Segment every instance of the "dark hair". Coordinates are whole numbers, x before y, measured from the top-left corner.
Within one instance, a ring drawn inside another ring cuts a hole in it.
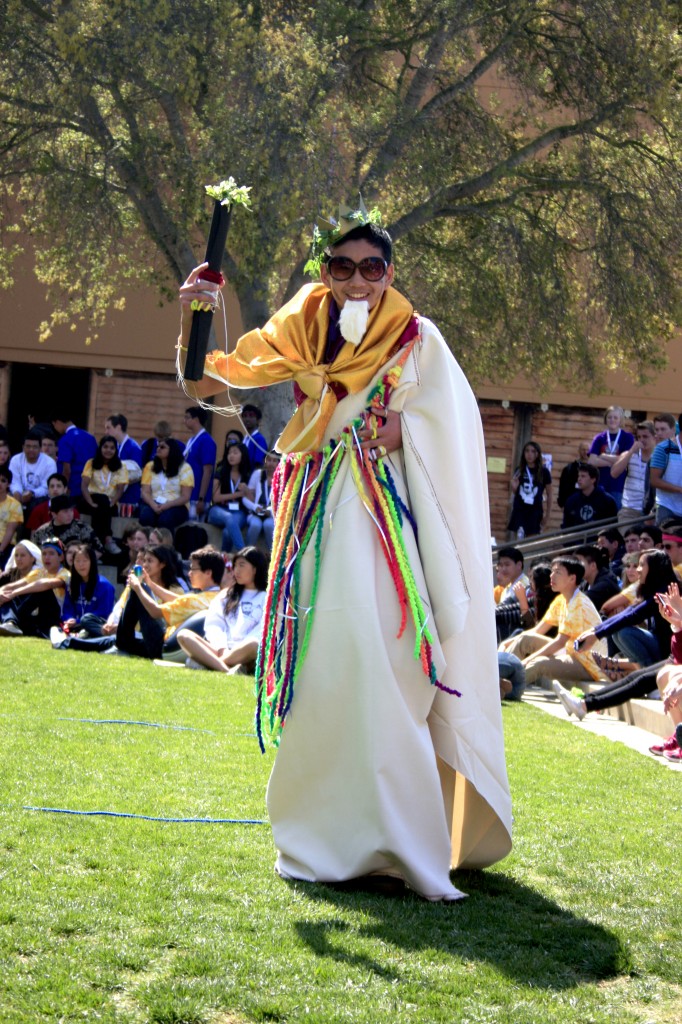
[[[624,530],[624,540],[629,536],[633,535],[640,536],[643,528],[640,526],[631,526]]]
[[[254,586],[259,591],[266,591],[268,579],[268,561],[265,555],[256,546],[246,546],[239,550],[233,557],[233,566],[240,557],[250,563],[255,569]],[[244,586],[235,582],[226,592],[223,611],[227,614],[237,608],[244,590]]]
[[[520,562],[523,567],[524,563],[524,557],[521,550],[512,546],[508,546],[499,548],[496,554],[498,561],[502,556],[510,559],[516,563]]]
[[[219,478],[220,489],[222,493],[228,493],[230,485],[230,476],[232,467],[228,464],[228,453],[231,448],[235,447],[241,452],[241,460],[237,468],[238,469],[241,480],[248,482],[251,474],[251,463],[248,451],[244,444],[234,441],[226,441],[222,458],[217,467]]]
[[[376,224],[369,223],[354,228],[335,243],[328,247],[327,254],[332,255],[336,247],[348,241],[364,240],[380,250],[387,264],[392,264],[392,238],[385,229]]]
[[[607,567],[609,562],[608,553],[606,549],[597,545],[586,544],[578,547],[574,552],[575,556],[580,556],[594,563],[600,568]]]
[[[592,480],[599,480],[599,472],[598,468],[594,466],[589,463],[578,463],[578,472],[587,472]]]
[[[24,435],[23,440],[23,444],[27,441],[37,441],[40,445],[42,441],[42,435],[39,430],[31,429]]]
[[[127,433],[128,419],[124,414],[118,413],[108,415],[107,420],[113,426],[120,426],[124,433]]]
[[[198,419],[202,426],[205,426],[208,419],[208,414],[207,410],[200,406],[192,406],[185,409],[185,414],[189,415],[193,418]]]
[[[667,591],[670,584],[679,582],[673,568],[671,559],[667,552],[655,549],[641,553],[646,558],[648,566],[648,572],[645,580],[637,585],[637,597],[643,600],[651,599],[657,593]]]
[[[522,478],[528,468],[530,469],[527,464],[525,456],[525,449],[530,446],[536,450],[537,454],[536,462],[531,474],[534,485],[539,486],[543,484],[543,476],[544,464],[542,458],[542,452],[540,444],[535,441],[531,440],[526,442],[523,446],[520,462],[517,471]]]
[[[66,477],[62,474],[57,472],[50,475],[47,480],[47,485],[54,479],[58,479],[68,490],[68,482]]]
[[[245,412],[250,412],[254,414],[260,422],[262,418],[262,413],[261,409],[256,406],[252,404],[248,404],[243,405],[241,409],[241,415]]]
[[[164,439],[168,445],[169,451],[166,468],[164,472],[162,461],[158,454],[158,448],[153,460],[153,473],[165,472],[167,477],[174,477],[178,475],[181,466],[184,460],[184,454],[182,445],[173,437]]]
[[[77,499],[67,494],[63,494],[52,498],[49,503],[49,512],[56,514],[64,510],[75,507],[77,503]]]
[[[87,578],[84,582],[83,596],[86,600],[90,600],[93,596],[96,588],[99,576],[97,557],[94,548],[88,544],[79,544],[74,553],[74,559],[79,552],[87,554],[90,560],[90,567]],[[81,590],[83,586],[83,582],[76,569],[74,564],[72,568],[69,588],[71,597],[74,602],[81,596]]]
[[[645,525],[640,528],[640,539],[643,532],[650,535],[655,546],[661,543],[662,539],[662,531],[658,526],[651,524],[653,525]]]
[[[561,555],[552,560],[552,566],[559,565],[566,569],[567,573],[575,576],[577,586],[584,580],[584,566],[577,558],[571,555]]]
[[[8,466],[2,466],[0,469],[0,476],[7,480],[8,485],[12,483],[13,474],[12,473]]]
[[[615,527],[610,527],[599,530],[598,537],[604,537],[610,543],[618,542],[619,546],[624,543],[624,539],[618,528],[614,526]]]
[[[137,532],[141,532],[145,534],[148,540],[150,532],[150,527],[142,526],[138,521],[133,520],[124,527],[122,533],[122,540],[124,543]]]
[[[535,616],[538,621],[543,618],[545,613],[556,596],[552,590],[550,584],[551,566],[549,562],[541,562],[533,565],[530,571],[530,576],[532,583],[532,587],[534,594],[534,604]]]
[[[226,442],[227,444],[227,439],[229,435],[238,435],[237,440],[240,442],[244,440],[244,434],[241,430],[234,428],[230,428],[226,434]],[[236,440],[233,437],[232,440]]]
[[[225,563],[222,555],[217,549],[210,546],[207,546],[190,553],[190,560],[198,563],[200,570],[204,572],[210,572],[215,583],[220,586],[225,570]]]
[[[666,412],[662,412],[653,416],[653,422],[665,422],[670,429],[674,429],[676,423],[674,415]]]
[[[99,442],[97,452],[92,460],[92,466],[93,470],[97,470],[102,469],[105,465],[102,449],[105,443],[110,443],[114,445],[115,449],[115,453],[109,460],[106,467],[113,472],[120,470],[122,465],[118,452],[118,443],[112,435],[104,435]]]
[[[144,550],[145,553],[149,553],[158,560],[162,564],[161,575],[161,583],[167,589],[178,582],[178,578],[182,577],[181,558],[172,546],[163,545],[148,545]]]

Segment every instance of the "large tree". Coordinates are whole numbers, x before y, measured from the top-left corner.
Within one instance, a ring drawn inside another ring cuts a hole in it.
[[[223,267],[239,298],[245,327],[253,327],[302,283],[312,223],[361,191],[368,206],[377,203],[397,243],[398,283],[421,311],[436,319],[471,377],[501,379],[521,371],[540,381],[575,376],[597,382],[605,366],[618,363],[640,372],[658,366],[663,343],[680,321],[679,239],[682,216],[678,5],[655,0],[324,0],[313,5],[286,0],[0,0],[0,141],[5,240],[14,225],[38,239],[36,274],[52,289],[56,322],[85,315],[96,322],[136,281],[147,280],[170,293],[202,256],[210,210],[202,186],[229,175],[253,187],[254,213],[235,218]]]

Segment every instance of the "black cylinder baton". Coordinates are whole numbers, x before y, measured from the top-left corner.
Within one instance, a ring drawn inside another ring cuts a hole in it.
[[[220,285],[225,284],[221,268],[234,203],[250,208],[249,187],[239,187],[231,177],[215,186],[206,186],[207,193],[213,197],[215,201],[205,257],[208,267],[202,270],[198,279]],[[214,308],[200,308],[207,304],[193,303],[193,313],[191,330],[184,370],[184,378],[195,382],[202,379],[212,324]]]

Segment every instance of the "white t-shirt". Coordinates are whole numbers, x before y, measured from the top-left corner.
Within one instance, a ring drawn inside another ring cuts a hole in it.
[[[255,590],[245,590],[236,609],[225,615],[224,608],[226,591],[221,591],[209,606],[204,625],[204,637],[216,649],[232,648],[237,644],[252,640],[260,641],[261,628],[266,592]]]

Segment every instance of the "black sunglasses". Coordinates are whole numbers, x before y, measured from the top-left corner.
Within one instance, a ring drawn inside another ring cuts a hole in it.
[[[326,263],[330,276],[337,281],[346,281],[352,278],[357,268],[360,272],[361,276],[369,282],[375,282],[381,280],[386,273],[388,265],[384,259],[379,257],[367,257],[357,263],[348,257],[338,256],[331,256]]]

